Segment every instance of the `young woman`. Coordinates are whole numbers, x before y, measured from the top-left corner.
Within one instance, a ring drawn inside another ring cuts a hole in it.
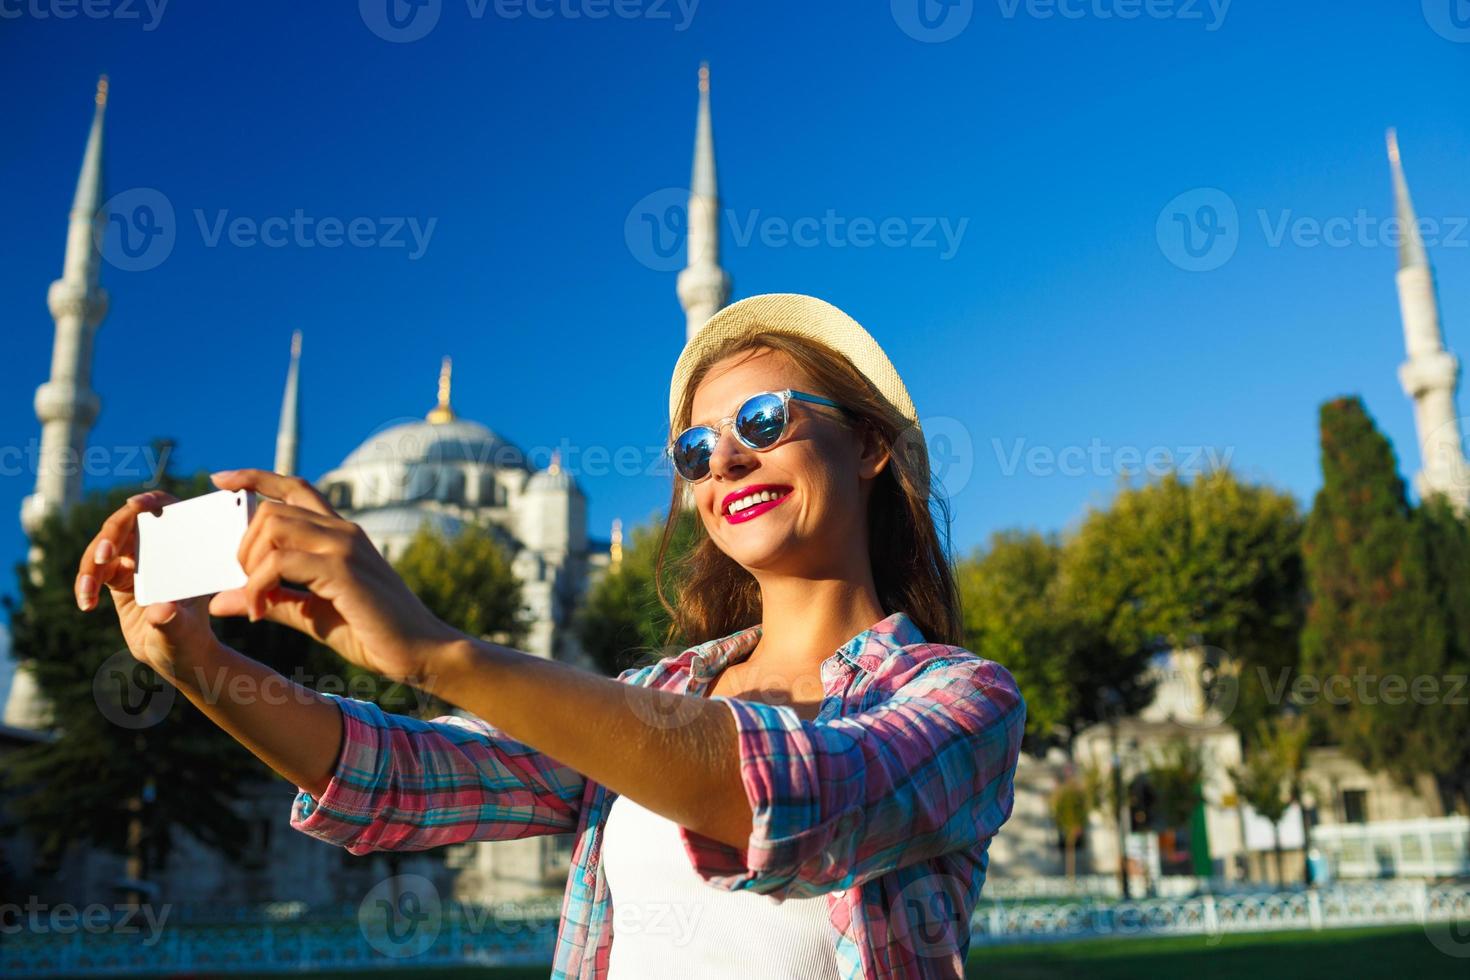
[[[575,831],[575,844],[555,950],[553,977],[960,977],[992,837],[1009,816],[1026,706],[1007,670],[962,648],[958,593],[932,517],[929,465],[912,400],[884,352],[865,330],[835,307],[812,297],[779,293],[745,299],[715,314],[683,350],[670,388],[670,455],[676,474],[665,547],[678,509],[691,503],[703,535],[679,576],[672,631],[697,645],[611,679],[462,634],[432,616],[355,525],[339,517],[310,483],[253,469],[213,474],[217,486],[267,495],[239,549],[248,586],[205,599],[138,607],[131,596],[137,514],[170,502],[163,493],[140,494],[110,517],[84,555],[76,584],[79,607],[94,610],[106,584],[132,653],[170,679],[208,716],[298,788],[291,825],[357,853]],[[208,614],[271,619],[310,634],[356,664],[438,695],[475,716],[424,721],[386,713],[370,703],[300,690],[295,698],[207,700],[202,691],[233,691],[220,674],[290,683],[213,637]]]

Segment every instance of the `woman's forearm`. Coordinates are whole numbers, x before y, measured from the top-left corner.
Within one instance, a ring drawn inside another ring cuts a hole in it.
[[[324,793],[334,771],[345,729],[340,710],[329,698],[292,681],[268,667],[221,643],[176,665],[172,683],[209,718],[285,779],[318,797]]]
[[[523,742],[647,808],[697,833],[736,847],[746,847],[752,828],[752,811],[741,780],[736,724],[728,708],[720,702],[627,684],[562,663],[468,637],[442,648],[429,669],[425,684],[432,693],[459,706]]]

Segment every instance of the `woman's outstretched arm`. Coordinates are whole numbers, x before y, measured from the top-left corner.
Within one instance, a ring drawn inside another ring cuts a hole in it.
[[[207,598],[139,605],[134,593],[137,570],[137,517],[144,512],[158,513],[178,498],[161,490],[135,494],[107,518],[80,558],[74,589],[78,607],[84,614],[99,610],[102,590],[106,587],[130,654],[180,689],[192,703],[271,768],[301,786],[322,786],[330,776],[340,749],[342,726],[336,707],[320,695],[296,685],[269,668],[221,644],[211,628]],[[269,692],[279,689],[282,698],[238,698],[240,691]]]
[[[472,839],[507,839],[576,829],[584,780],[577,772],[477,720],[446,716],[428,722],[388,713],[370,703],[315,692],[220,642],[210,627],[208,598],[139,606],[134,597],[137,515],[173,503],[173,496],[159,491],[136,495],[109,517],[81,557],[75,588],[78,607],[85,613],[99,609],[100,590],[106,586],[130,652],[174,685],[213,722],[302,791],[292,808],[293,827],[359,853],[390,849],[414,850]]]
[[[171,682],[207,717],[281,776],[301,788],[316,792],[324,791],[332,776],[341,750],[344,726],[339,710],[329,697],[296,683],[263,664],[223,644],[217,642],[204,650],[175,660]]]
[[[513,738],[535,746],[593,780],[686,828],[742,849],[752,834],[752,809],[742,783],[737,725],[727,703],[629,683],[467,636],[429,655],[430,692],[494,724]]]
[[[215,615],[264,617],[306,633],[365,669],[432,693],[472,713],[510,737],[686,827],[733,846],[743,846],[751,831],[752,809],[742,783],[736,722],[728,706],[716,701],[625,683],[565,664],[465,636],[433,616],[355,523],[341,517],[308,481],[249,468],[212,474],[217,487],[233,490],[247,488],[272,498],[260,504],[240,545],[239,560],[249,579],[245,587],[216,595],[208,606]]]

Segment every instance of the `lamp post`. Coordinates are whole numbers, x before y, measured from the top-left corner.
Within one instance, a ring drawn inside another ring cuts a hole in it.
[[[1126,843],[1128,826],[1127,821],[1128,806],[1124,793],[1118,728],[1122,707],[1122,697],[1113,687],[1104,687],[1099,692],[1099,713],[1108,725],[1110,744],[1114,808],[1113,818],[1117,834],[1118,862],[1118,871],[1121,899],[1128,900],[1130,895],[1127,867]]]

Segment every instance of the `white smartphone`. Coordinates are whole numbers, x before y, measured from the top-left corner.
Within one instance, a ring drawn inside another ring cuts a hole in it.
[[[165,505],[158,514],[144,511],[138,515],[138,549],[134,585],[134,600],[141,606],[198,597],[245,586],[248,578],[237,557],[239,547],[257,505],[257,495],[250,490],[218,491]]]

